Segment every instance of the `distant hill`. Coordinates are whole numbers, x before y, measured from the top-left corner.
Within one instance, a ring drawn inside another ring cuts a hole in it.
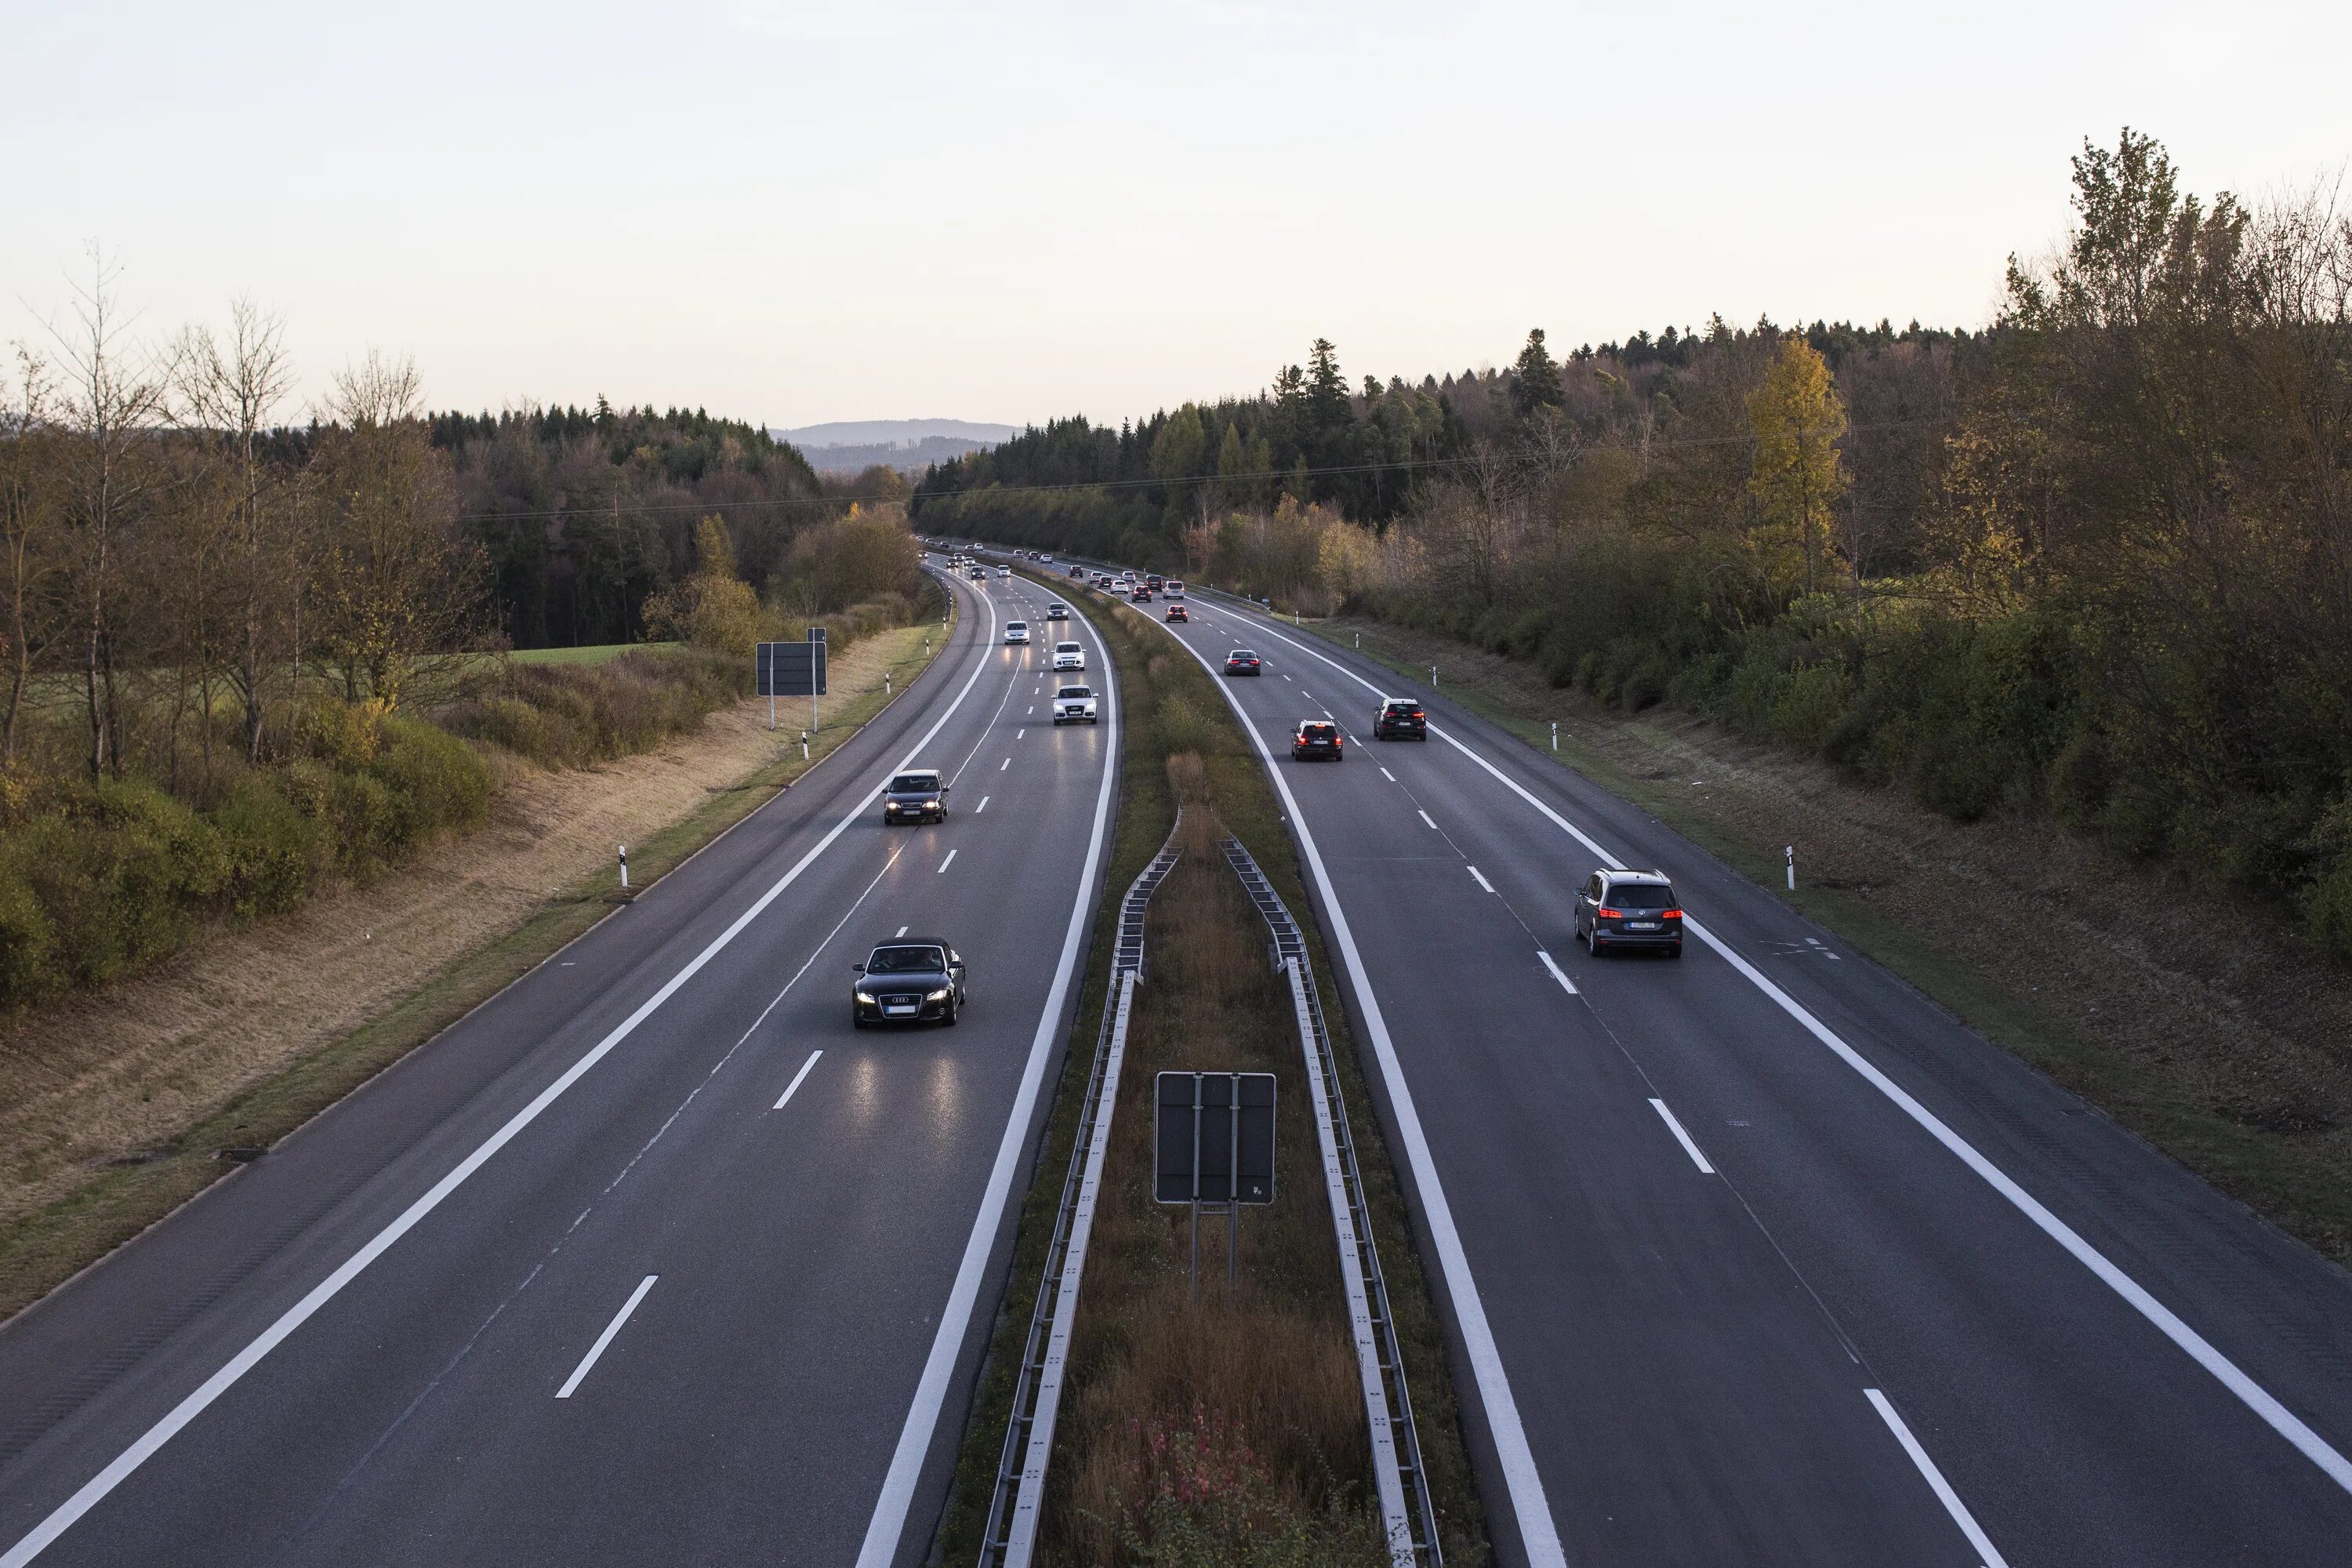
[[[918,475],[928,466],[990,447],[1020,434],[1017,426],[948,419],[909,419],[833,422],[790,429],[771,430],[774,438],[790,443],[821,473],[855,473],[879,463]]]

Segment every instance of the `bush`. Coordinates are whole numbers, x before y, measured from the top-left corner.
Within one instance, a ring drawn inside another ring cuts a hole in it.
[[[297,809],[292,801],[268,779],[250,775],[237,783],[212,816],[226,858],[226,891],[234,914],[247,920],[289,910],[305,899],[327,858],[320,825]]]

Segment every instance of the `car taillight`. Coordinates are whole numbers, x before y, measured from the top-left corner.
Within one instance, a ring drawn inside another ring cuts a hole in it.
[[[1680,908],[1671,908],[1662,911],[1662,918],[1678,920],[1683,918],[1684,912]]]
[[[1595,912],[1599,918],[1616,919],[1623,918],[1623,911],[1616,909],[1603,906],[1597,909]]]

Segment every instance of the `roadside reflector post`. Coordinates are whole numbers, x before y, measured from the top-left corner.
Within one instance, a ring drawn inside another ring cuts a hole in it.
[[[1559,730],[1558,721],[1550,721],[1550,736],[1551,749],[1556,754],[1558,751]]]
[[[1787,868],[1787,889],[1793,892],[1796,888],[1793,845],[1786,847]]]
[[[1433,690],[1438,687],[1438,674],[1437,666],[1432,665],[1432,683]]]
[[[618,858],[620,886],[625,891],[630,887],[625,844],[618,846]]]

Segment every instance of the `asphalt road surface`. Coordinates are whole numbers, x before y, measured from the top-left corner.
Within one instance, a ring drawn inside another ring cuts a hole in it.
[[[0,1329],[0,1564],[842,1563],[919,1562],[932,1535],[1009,1246],[1008,1199],[1020,1191],[1103,874],[1118,729],[1107,671],[1100,726],[1053,729],[1046,646],[1001,647],[999,621],[1024,616],[1043,630],[1044,596],[1022,582],[955,583],[965,609],[951,644],[914,688],[801,783],[487,1005],[181,1212]],[[901,931],[948,937],[969,961],[971,1003],[958,1027],[852,1032],[852,963]],[[950,772],[951,816],[940,826],[884,828],[876,791],[901,763]]]
[[[2065,1565],[2352,1564],[2352,1282],[1651,818],[1432,691],[1227,599],[1194,594],[1189,626],[1162,627],[1211,661],[1263,745],[1297,828],[1391,1139],[1413,1191],[1419,1237],[1445,1300],[1475,1457],[1504,1560],[1544,1564]],[[1601,863],[1665,868],[1695,925],[1685,957],[1588,955],[1570,930],[1574,889]],[[1427,699],[1435,733],[1427,742],[1373,742],[1369,727],[1381,692]],[[1290,726],[1330,716],[1349,737],[1344,763],[1291,761]],[[1265,658],[1262,678],[1223,678],[1223,655],[1244,646]]]

